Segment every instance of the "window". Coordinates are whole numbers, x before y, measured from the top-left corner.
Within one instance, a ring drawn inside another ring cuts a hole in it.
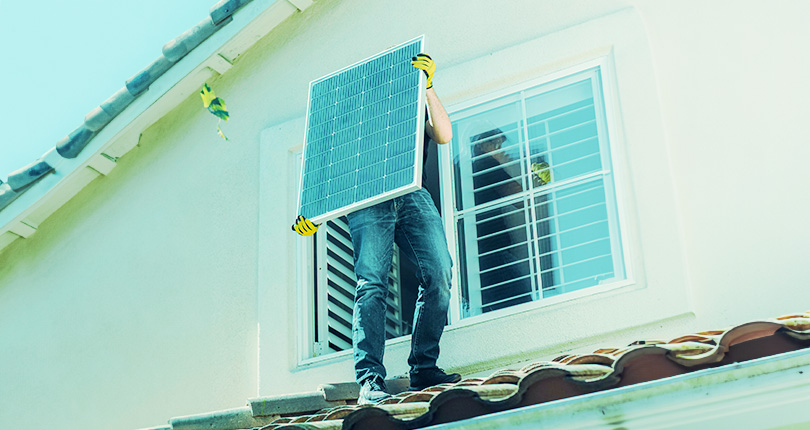
[[[465,318],[594,286],[624,277],[600,76],[598,67],[552,82],[530,87],[452,112],[451,117],[454,126],[452,190],[460,282],[461,317]]]

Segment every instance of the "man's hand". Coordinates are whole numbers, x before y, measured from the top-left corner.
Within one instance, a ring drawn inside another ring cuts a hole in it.
[[[412,57],[412,61],[411,64],[416,68],[424,71],[427,77],[427,84],[426,88],[429,89],[433,86],[432,82],[433,76],[435,72],[436,66],[431,57],[423,53],[419,53],[416,57]]]
[[[308,219],[300,215],[297,218],[295,223],[291,226],[292,230],[303,236],[311,236],[317,231],[320,224],[316,225],[314,224]]]

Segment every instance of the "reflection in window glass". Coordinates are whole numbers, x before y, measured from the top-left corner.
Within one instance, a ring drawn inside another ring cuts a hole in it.
[[[454,113],[453,169],[454,201],[461,278],[462,316],[466,317],[574,291],[624,277],[616,217],[608,146],[598,68],[558,81],[535,87]]]

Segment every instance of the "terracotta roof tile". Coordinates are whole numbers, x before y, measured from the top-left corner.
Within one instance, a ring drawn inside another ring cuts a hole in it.
[[[742,324],[727,329],[693,333],[667,341],[636,341],[623,348],[602,348],[586,354],[567,354],[550,361],[531,362],[519,369],[501,369],[484,378],[468,378],[454,384],[444,384],[416,392],[403,392],[372,406],[346,405],[308,415],[280,418],[260,429],[277,430],[328,428],[351,430],[368,429],[411,429],[460,420],[521,407],[644,382],[810,347],[810,312]]]

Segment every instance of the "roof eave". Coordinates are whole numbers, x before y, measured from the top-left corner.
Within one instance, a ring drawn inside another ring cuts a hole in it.
[[[40,224],[93,180],[110,172],[118,159],[136,146],[143,131],[200,88],[205,81],[230,70],[232,61],[294,13],[311,6],[312,0],[253,0],[243,6],[223,23],[215,22],[214,10],[219,4],[212,8],[212,18],[216,24],[222,26],[165,71],[118,114],[98,130],[74,158],[66,158],[65,147],[58,144],[32,164],[45,162],[51,169],[20,192],[8,191],[5,197],[13,200],[0,211],[0,251],[20,237],[27,238],[36,232]],[[143,71],[128,81],[126,88],[138,84],[137,78],[152,67],[160,68],[165,55],[171,55],[173,40],[164,46],[164,54]],[[95,109],[74,133],[78,133],[92,123],[94,114],[102,114],[101,109]]]

